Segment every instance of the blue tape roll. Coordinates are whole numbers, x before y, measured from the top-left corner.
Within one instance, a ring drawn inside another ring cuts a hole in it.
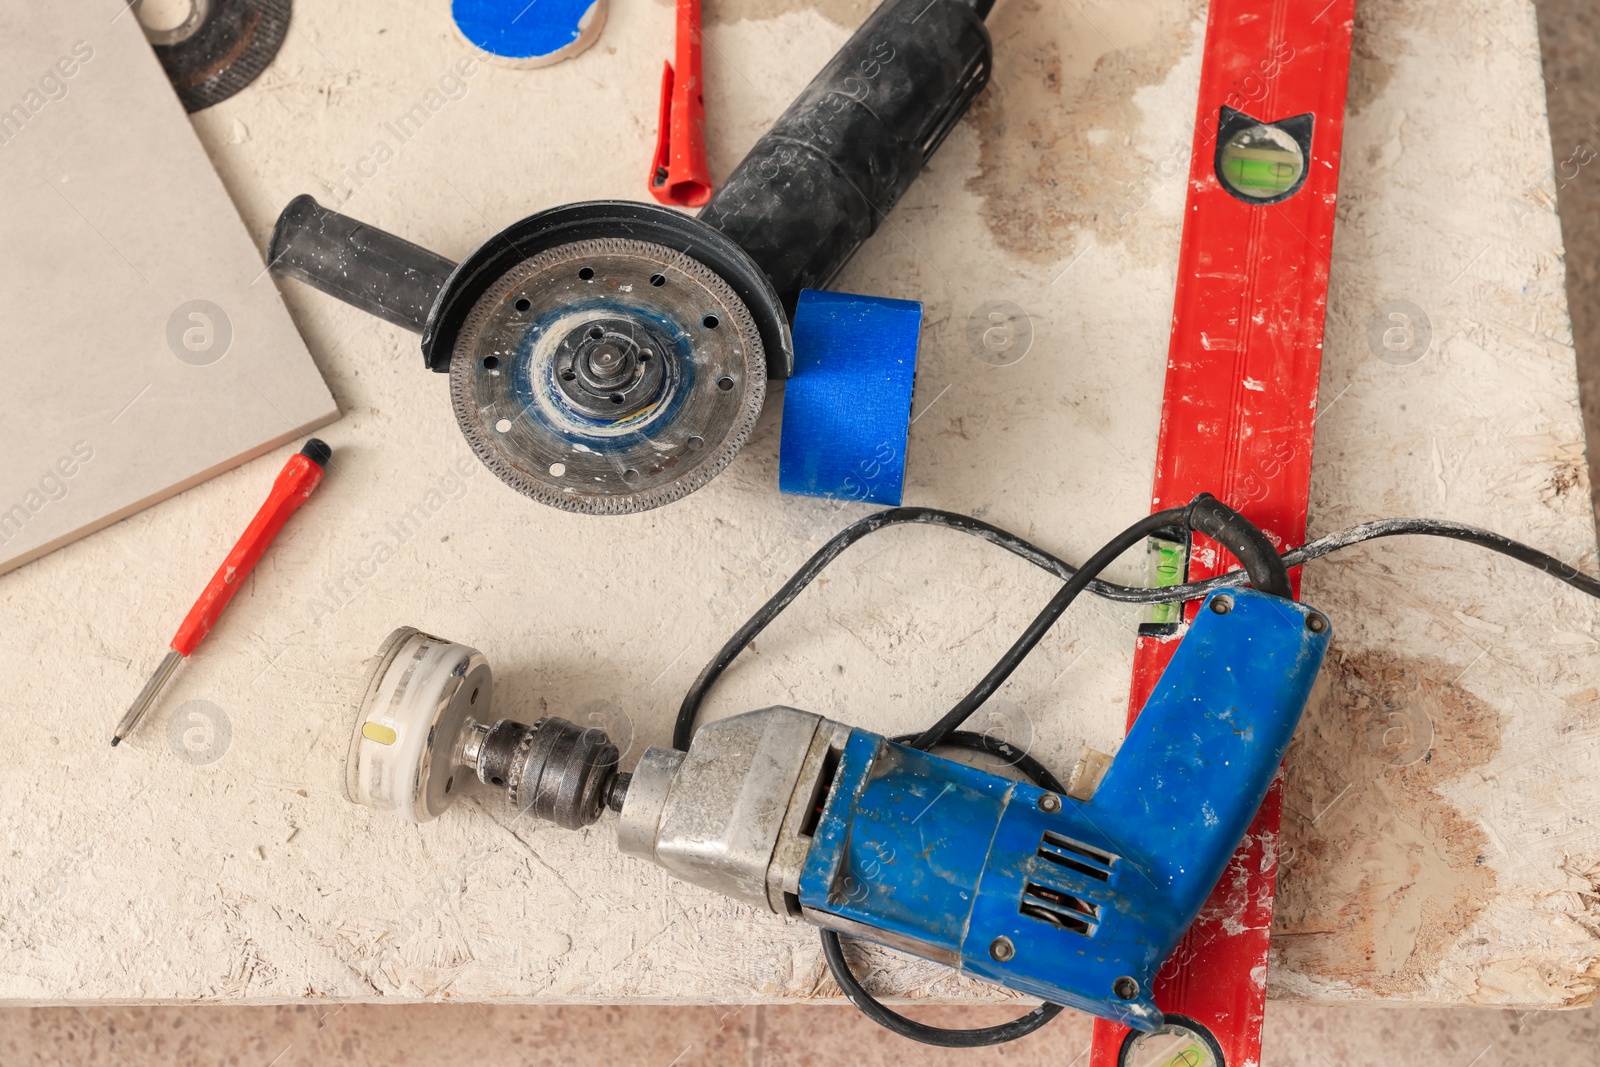
[[[472,44],[491,54],[536,65],[555,61],[582,50],[592,42],[605,20],[605,0],[466,0],[453,0],[452,15],[459,29]]]
[[[793,321],[795,373],[786,383],[779,466],[779,486],[781,493],[897,505],[901,502],[910,414],[923,305],[918,302],[803,289]]]

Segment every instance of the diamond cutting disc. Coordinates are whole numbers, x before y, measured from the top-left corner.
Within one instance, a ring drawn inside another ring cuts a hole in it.
[[[458,422],[475,454],[503,480],[527,496],[563,510],[594,514],[626,514],[661,506],[696,490],[725,468],[752,431],[765,395],[765,355],[753,317],[724,280],[701,263],[662,245],[625,239],[597,239],[564,244],[523,261],[502,275],[476,302],[453,348],[450,367],[452,401]]]
[[[134,0],[134,12],[186,110],[192,113],[212,106],[240,92],[269,66],[283,44],[290,24],[291,0],[187,0],[187,7],[167,2],[159,13],[151,0]],[[166,19],[172,12],[172,8],[184,17]]]

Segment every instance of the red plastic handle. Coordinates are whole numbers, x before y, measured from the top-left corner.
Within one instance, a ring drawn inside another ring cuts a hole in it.
[[[702,68],[700,0],[677,0],[675,63],[666,63],[663,76],[657,146],[649,184],[650,193],[663,204],[700,208],[710,200],[713,190],[709,175],[704,137],[705,115]]]
[[[171,643],[171,648],[185,657],[189,656],[207,634],[288,518],[308,499],[323,477],[323,468],[304,454],[298,453],[291,457],[277,477],[269,496],[216,572],[183,621]]]

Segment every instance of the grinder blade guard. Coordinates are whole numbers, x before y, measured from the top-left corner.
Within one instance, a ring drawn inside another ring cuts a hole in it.
[[[802,289],[824,287],[877,227],[988,80],[993,50],[984,20],[993,0],[885,0],[751,150],[697,219],[650,203],[590,200],[545,211],[508,226],[459,264],[299,196],[282,212],[268,247],[268,266],[421,335],[426,367],[450,374],[454,414],[473,451],[510,486],[544,504],[579,513],[624,514],[661,506],[697,489],[726,467],[747,439],[765,399],[765,378],[787,378],[794,365],[788,318]]]

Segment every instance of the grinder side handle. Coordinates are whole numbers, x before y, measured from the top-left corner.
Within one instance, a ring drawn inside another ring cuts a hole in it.
[[[280,214],[268,246],[268,268],[276,275],[297,278],[330,295],[413,332],[423,333],[430,311],[455,265],[445,258],[401,238],[321,206],[311,195],[301,195],[292,200]]]

